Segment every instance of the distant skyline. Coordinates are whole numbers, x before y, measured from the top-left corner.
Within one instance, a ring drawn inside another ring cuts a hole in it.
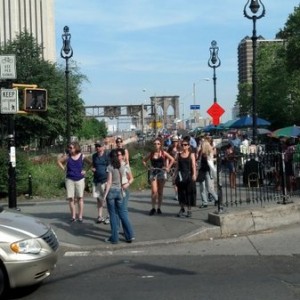
[[[210,56],[209,49],[212,40],[216,40],[219,48],[220,67],[216,69],[217,81],[217,101],[226,110],[221,119],[223,123],[231,118],[232,109],[236,100],[238,79],[237,48],[240,41],[246,36],[252,36],[253,23],[242,15],[246,1],[226,0],[213,0],[204,2],[197,0],[116,0],[112,1],[102,0],[91,0],[87,2],[80,0],[55,0],[56,39],[57,61],[64,64],[63,60],[59,57],[62,44],[61,35],[65,24],[69,26],[72,37],[71,43],[74,53],[73,59],[77,62],[81,72],[87,76],[90,82],[83,85],[82,97],[86,105],[101,105],[140,104],[145,101],[150,102],[149,96],[180,95],[180,116],[184,112],[186,119],[190,114],[190,106],[193,102],[193,87],[195,83],[195,100],[201,107],[201,116],[208,117],[207,110],[213,103],[213,81],[204,80],[213,76],[213,69],[207,65]],[[283,28],[289,16],[299,4],[299,0],[276,1],[272,0],[263,0],[266,10],[265,17],[257,21],[257,34],[267,39],[273,39],[278,31]]]

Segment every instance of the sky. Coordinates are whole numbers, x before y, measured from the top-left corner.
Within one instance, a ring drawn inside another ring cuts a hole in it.
[[[122,105],[150,103],[149,96],[165,96],[176,95],[180,96],[180,115],[187,119],[191,114],[190,105],[199,104],[201,117],[208,117],[207,110],[213,103],[214,94],[213,83],[213,69],[208,66],[210,55],[209,49],[213,40],[217,42],[221,64],[216,70],[217,102],[226,110],[220,121],[225,122],[232,119],[232,109],[236,100],[238,79],[237,48],[240,41],[246,36],[252,36],[253,22],[242,15],[246,0],[114,0],[55,0],[55,17],[57,62],[64,64],[64,60],[60,56],[62,44],[61,36],[65,25],[69,26],[72,37],[71,44],[74,54],[72,58],[80,68],[80,72],[88,77],[89,81],[83,84],[81,96],[86,105]],[[300,0],[262,0],[266,10],[265,16],[257,21],[257,34],[267,39],[273,39],[277,32],[284,27],[289,15],[293,12],[295,7],[300,5]]]

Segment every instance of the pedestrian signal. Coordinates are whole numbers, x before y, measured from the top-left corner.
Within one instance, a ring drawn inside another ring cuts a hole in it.
[[[47,110],[47,90],[45,89],[31,88],[25,88],[24,91],[24,110],[28,112],[36,111],[37,112],[43,112]]]

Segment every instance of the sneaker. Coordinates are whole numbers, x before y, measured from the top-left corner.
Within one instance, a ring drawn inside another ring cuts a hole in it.
[[[105,225],[110,224],[110,220],[109,216],[106,216],[106,217],[103,222]]]
[[[176,194],[173,199],[176,201],[178,201],[178,196]]]
[[[104,218],[99,216],[96,221],[96,223],[100,224],[103,223],[104,223],[105,219]]]
[[[188,210],[186,217],[188,218],[192,217],[192,213],[191,210]]]
[[[70,221],[70,223],[72,223],[76,222],[76,219],[75,218],[71,218]]]
[[[183,217],[184,215],[185,209],[183,208],[182,207],[177,215],[177,217]]]
[[[162,214],[162,212],[160,208],[157,209],[157,214]]]
[[[136,239],[134,237],[128,240],[126,240],[126,243],[131,243]]]
[[[83,223],[83,219],[81,218],[79,218],[78,221],[79,223]]]
[[[207,204],[203,204],[198,207],[200,208],[207,208]]]
[[[106,243],[116,244],[119,242],[113,242],[111,236],[109,237],[104,239],[105,244]]]
[[[154,215],[156,211],[155,208],[152,208],[149,213],[150,216]]]

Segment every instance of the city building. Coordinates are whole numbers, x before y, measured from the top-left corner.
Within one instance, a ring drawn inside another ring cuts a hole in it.
[[[56,62],[55,37],[54,5],[54,0],[0,0],[0,42],[2,46],[9,40],[13,40],[20,32],[24,32],[26,30],[33,35],[39,45],[43,46],[43,59],[48,60],[52,62]]]
[[[246,37],[242,39],[238,46],[238,82],[239,84],[244,83],[251,83],[252,81],[252,66],[253,56],[252,39],[248,36],[246,36]],[[282,43],[285,41],[282,39],[266,39],[261,36],[258,36],[257,41],[257,46],[258,48],[261,43]]]
[[[247,36],[241,40],[238,46],[238,84],[248,83],[252,84],[252,72],[253,52],[252,39],[248,36]],[[258,36],[257,39],[257,46],[258,48],[260,44],[265,43],[284,43],[284,39],[266,39],[262,36]],[[235,105],[232,111],[232,119],[236,119],[239,115],[239,107]]]

